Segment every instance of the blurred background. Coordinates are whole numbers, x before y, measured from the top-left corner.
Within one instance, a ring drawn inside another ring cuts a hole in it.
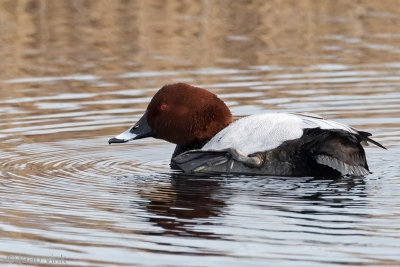
[[[331,104],[344,94],[359,101],[346,103],[348,109],[363,102],[373,94],[380,98],[389,86],[397,86],[396,97],[398,98],[398,77],[400,50],[400,6],[397,1],[174,1],[22,1],[0,1],[0,67],[2,119],[11,122],[23,113],[63,114],[62,120],[76,121],[77,115],[65,116],[69,111],[104,112],[120,108],[145,109],[147,100],[132,102],[135,97],[150,97],[164,84],[182,81],[212,89],[218,94],[243,93],[248,95],[237,97],[226,96],[224,100],[234,100],[230,107],[249,105],[249,109],[279,109],[283,111],[297,109],[289,106],[294,96],[297,102],[314,102],[315,112],[326,113],[326,104],[309,98],[316,93],[333,98],[326,102]],[[103,124],[94,131],[96,136],[115,133],[116,122],[103,122],[94,118],[88,124]],[[364,106],[365,110],[354,109],[350,117],[376,117],[378,112],[370,112],[370,107]],[[0,136],[5,136],[7,132],[19,135],[18,129],[3,129],[14,127],[7,123],[0,130]],[[62,133],[63,138],[76,138],[76,129],[70,128],[75,133]],[[46,140],[59,140],[59,135],[47,134]],[[34,130],[42,124],[24,121]],[[242,116],[254,111],[246,109],[238,112]],[[399,115],[399,109],[395,109],[390,117]],[[283,101],[287,102],[283,107],[276,104]],[[132,110],[127,110],[128,116],[132,119]],[[400,102],[389,102],[395,107]],[[335,114],[337,118],[347,114]],[[41,138],[32,134],[30,138]]]
[[[202,1],[173,0],[169,1],[89,0],[54,1],[48,0],[0,0],[0,264],[18,265],[24,257],[39,259],[64,255],[71,266],[194,265],[211,266],[229,264],[262,266],[267,262],[290,265],[295,262],[309,266],[324,264],[390,266],[399,266],[400,179],[400,5],[398,0],[342,1],[338,0]],[[316,113],[373,133],[376,139],[390,149],[386,152],[373,146],[365,148],[373,174],[362,180],[318,181],[248,177],[216,177],[202,182],[196,181],[177,183],[168,166],[174,146],[163,141],[150,139],[129,144],[108,146],[107,139],[125,130],[140,117],[154,93],[166,83],[185,82],[205,88],[220,96],[231,109],[235,118],[268,111]]]

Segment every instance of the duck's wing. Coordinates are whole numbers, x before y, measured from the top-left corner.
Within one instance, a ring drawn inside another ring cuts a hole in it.
[[[365,152],[360,143],[365,139],[357,133],[351,133],[344,130],[336,129],[329,129],[311,128],[309,129],[305,129],[303,137],[301,139],[301,148],[300,150],[306,157],[319,164],[327,166],[339,172],[343,175],[358,176],[363,176],[370,173],[366,159]]]
[[[325,130],[340,130],[356,135],[364,144],[368,145],[367,141],[381,148],[386,149],[385,147],[376,141],[369,137],[373,135],[368,132],[357,130],[356,128],[331,120],[327,120],[320,116],[315,114],[309,113],[293,113],[293,115],[297,116],[302,119],[304,129],[319,128]]]
[[[183,153],[171,159],[171,168],[178,169],[183,171],[187,174],[200,173],[252,173],[257,172],[258,168],[260,168],[262,163],[258,157],[250,157],[243,154],[236,149],[228,148],[229,149],[215,150],[191,150]]]

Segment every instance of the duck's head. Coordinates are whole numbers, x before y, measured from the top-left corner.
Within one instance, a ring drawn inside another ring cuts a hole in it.
[[[232,116],[228,108],[222,100],[212,93],[206,90],[183,83],[177,83],[164,86],[154,95],[145,112],[139,121],[126,131],[115,137],[110,139],[108,143],[122,143],[141,138],[152,137],[165,140],[178,145],[185,146],[196,144],[200,144],[210,139],[217,133],[232,122]]]

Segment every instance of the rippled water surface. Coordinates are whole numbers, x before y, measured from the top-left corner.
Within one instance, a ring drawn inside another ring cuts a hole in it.
[[[81,1],[1,1],[0,8],[0,266],[30,265],[85,266],[305,266],[338,265],[400,266],[400,5],[396,1]],[[147,139],[126,144],[108,145],[107,139],[125,130],[140,117],[152,96],[162,85],[180,81],[203,87],[217,94],[227,103],[235,117],[271,111],[316,113],[372,133],[388,150],[370,146],[366,148],[372,174],[364,178],[325,179],[236,176],[188,177],[170,171],[169,162],[174,146],[161,140]]]

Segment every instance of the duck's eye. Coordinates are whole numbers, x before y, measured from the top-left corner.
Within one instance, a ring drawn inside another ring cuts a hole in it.
[[[166,104],[162,104],[160,107],[161,110],[166,110],[167,109],[167,105]]]

